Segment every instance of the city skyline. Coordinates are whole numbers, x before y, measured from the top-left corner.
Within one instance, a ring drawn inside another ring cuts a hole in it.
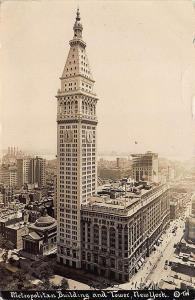
[[[88,42],[88,51],[90,59],[90,65],[97,82],[95,90],[102,100],[97,112],[99,121],[98,138],[98,152],[130,152],[150,150],[157,152],[164,156],[189,158],[193,153],[193,140],[192,101],[194,94],[194,83],[195,73],[193,69],[195,62],[193,40],[193,3],[183,1],[175,3],[169,1],[165,3],[149,1],[130,2],[112,2],[112,6],[105,2],[79,2],[80,10],[83,17],[83,24],[86,29],[84,33],[84,40]],[[55,75],[61,76],[62,70],[61,62],[66,59],[68,41],[71,37],[72,31],[72,24],[76,3],[53,1],[47,3],[34,1],[26,3],[20,2],[3,3],[1,8],[2,30],[2,54],[3,61],[2,74],[2,149],[14,144],[23,149],[38,151],[45,150],[56,153],[55,97],[58,87],[58,79]],[[95,15],[90,13],[91,7],[97,11]]]

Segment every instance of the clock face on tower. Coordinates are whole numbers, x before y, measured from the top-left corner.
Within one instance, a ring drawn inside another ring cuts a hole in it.
[[[71,130],[65,130],[64,133],[64,142],[71,143],[69,142],[73,142],[73,131]]]
[[[91,130],[87,130],[89,131],[86,131],[86,140],[88,143],[92,143],[93,139],[93,132]]]

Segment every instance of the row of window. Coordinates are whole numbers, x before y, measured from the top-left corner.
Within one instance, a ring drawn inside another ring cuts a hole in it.
[[[66,102],[66,101],[71,100],[69,101],[74,100],[78,98],[81,99],[85,101],[87,101],[87,103],[92,104],[95,102],[96,103],[93,98],[85,96],[79,96],[76,95],[72,96],[68,96],[59,98],[59,103],[62,104],[64,103],[63,100]],[[73,125],[74,128],[77,128],[77,125]],[[65,128],[65,127],[61,125],[60,128]],[[92,127],[92,128],[89,126],[91,129],[95,129],[95,127]],[[82,127],[84,128],[83,125]],[[68,124],[67,126],[69,126]]]

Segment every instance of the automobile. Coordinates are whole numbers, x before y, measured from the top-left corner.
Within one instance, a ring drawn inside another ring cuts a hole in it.
[[[164,269],[167,270],[168,268],[167,264],[166,266],[165,264]]]

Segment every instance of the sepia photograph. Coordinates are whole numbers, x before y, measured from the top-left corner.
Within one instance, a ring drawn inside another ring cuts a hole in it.
[[[109,0],[9,0],[0,0],[0,7],[0,222],[0,299],[114,299],[165,299],[192,299],[195,295],[195,1],[187,0]]]

